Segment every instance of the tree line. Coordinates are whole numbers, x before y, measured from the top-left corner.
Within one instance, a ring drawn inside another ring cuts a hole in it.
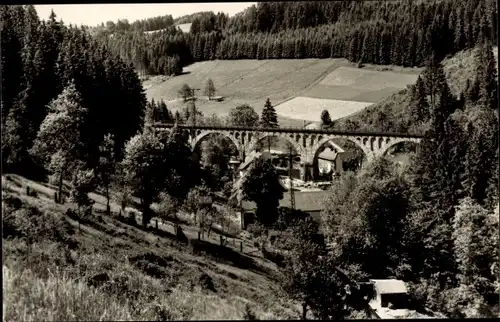
[[[81,106],[86,109],[85,114],[80,115],[83,121],[80,140],[85,154],[84,162],[89,166],[97,164],[98,147],[106,133],[113,134],[116,145],[115,153],[121,157],[123,144],[139,130],[143,119],[146,100],[142,86],[132,65],[126,63],[118,56],[111,53],[104,45],[100,44],[89,35],[84,28],[75,28],[57,20],[53,11],[48,20],[40,20],[33,6],[0,6],[0,12],[2,23],[1,37],[2,59],[2,165],[5,171],[20,172],[27,175],[39,173],[37,159],[29,153],[44,119],[52,112],[50,105],[64,90],[72,86],[76,92]]]
[[[98,37],[115,53],[119,54],[128,62],[132,62],[137,69],[153,74],[176,74],[183,67],[193,62],[217,59],[290,59],[313,58],[345,58],[354,62],[422,67],[433,53],[439,59],[464,49],[473,47],[482,39],[497,43],[497,12],[494,0],[470,0],[457,3],[449,0],[439,1],[355,2],[338,3],[334,2],[290,2],[260,3],[231,18],[221,14],[206,13],[198,15],[192,22],[190,33],[185,34],[173,27],[168,30],[148,35],[138,31],[119,33],[101,32]],[[159,67],[164,61],[179,56],[179,69],[167,69]]]
[[[498,294],[500,290],[498,255],[498,88],[496,64],[491,42],[483,42],[478,45],[475,58],[477,67],[468,85],[458,97],[451,94],[442,65],[437,59],[429,59],[426,68],[410,91],[409,120],[425,133],[417,153],[413,155],[411,168],[401,168],[387,158],[381,158],[356,173],[348,172],[334,181],[321,215],[325,241],[317,240],[318,227],[307,215],[299,211],[279,209],[279,201],[283,196],[276,170],[268,160],[258,160],[251,169],[243,185],[245,198],[257,202],[257,221],[264,226],[259,233],[267,240],[268,230],[280,230],[273,245],[280,250],[281,260],[274,258],[281,270],[280,282],[287,294],[303,304],[303,319],[308,308],[317,318],[330,319],[358,315],[363,306],[360,290],[345,291],[347,280],[360,281],[369,278],[394,278],[404,280],[410,288],[410,308],[417,309],[426,307],[452,318],[494,317],[499,307]],[[327,113],[321,113],[322,125],[327,128],[334,126]],[[321,292],[317,291],[318,285],[325,286]]]
[[[441,64],[435,59],[430,60],[422,76],[411,90],[411,117],[413,122],[425,129],[425,135],[410,170],[401,171],[383,160],[357,175],[346,175],[335,183],[323,214],[328,231],[327,238],[335,245],[334,258],[355,279],[371,276],[382,278],[398,278],[409,282],[416,301],[451,317],[469,317],[490,316],[498,307],[498,265],[494,264],[498,259],[497,239],[498,211],[498,110],[497,76],[491,43],[481,43],[476,58],[479,66],[469,88],[459,98],[451,94]]]

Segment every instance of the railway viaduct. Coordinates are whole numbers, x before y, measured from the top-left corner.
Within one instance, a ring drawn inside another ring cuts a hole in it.
[[[271,137],[283,139],[290,143],[300,157],[301,171],[301,177],[304,179],[306,175],[317,161],[319,154],[323,151],[324,147],[330,143],[332,139],[345,139],[350,141],[357,145],[364,153],[368,162],[370,162],[376,158],[383,155],[393,146],[402,142],[409,142],[420,143],[423,135],[419,134],[397,133],[363,132],[344,132],[328,130],[315,130],[299,128],[255,128],[235,127],[223,126],[225,127],[183,125],[179,124],[178,127],[187,135],[193,151],[198,148],[202,141],[210,135],[216,134],[224,136],[233,142],[237,149],[240,161],[244,162],[246,156],[256,149],[259,142],[267,137]],[[158,131],[170,131],[174,124],[157,123],[153,126]]]

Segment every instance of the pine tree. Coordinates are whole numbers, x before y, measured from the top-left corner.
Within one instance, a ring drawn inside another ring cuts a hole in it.
[[[412,89],[412,92],[410,104],[412,122],[416,123],[425,122],[429,119],[429,105],[426,98],[424,84],[420,76],[417,79],[416,83]]]
[[[478,50],[481,52],[479,59],[479,65],[477,69],[478,73],[477,79],[479,84],[479,103],[488,107],[492,109],[498,109],[498,87],[496,66],[496,62],[493,54],[493,50],[490,41],[480,46]]]
[[[426,92],[427,95],[430,95],[430,104],[431,110],[435,110],[437,102],[437,95],[443,88],[446,84],[446,78],[443,69],[442,65],[437,59],[435,55],[432,55],[428,60],[425,70],[422,74],[422,78],[425,84]]]
[[[278,121],[276,111],[274,107],[272,105],[269,99],[270,98],[267,98],[263,111],[262,110],[261,120],[260,120],[262,129],[263,128],[277,128],[278,126]]]
[[[465,158],[465,172],[466,180],[464,184],[468,196],[481,204],[485,204],[489,184],[489,180],[497,165],[498,161],[495,157],[495,154],[498,149],[498,122],[494,112],[490,108],[479,105],[468,109],[467,139],[468,143],[467,152]]]

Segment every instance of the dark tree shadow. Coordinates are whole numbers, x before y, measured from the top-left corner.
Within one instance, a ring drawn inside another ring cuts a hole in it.
[[[219,262],[228,264],[233,265],[241,269],[244,269],[252,271],[256,273],[263,274],[270,277],[270,272],[256,264],[254,260],[248,256],[240,253],[229,248],[214,244],[204,241],[195,240],[191,240],[190,243],[194,253],[205,254],[209,255],[214,259]]]

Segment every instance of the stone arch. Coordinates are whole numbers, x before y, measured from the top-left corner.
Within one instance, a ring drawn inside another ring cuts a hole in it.
[[[204,131],[199,134],[192,140],[191,147],[192,152],[195,152],[197,148],[198,148],[200,144],[207,136],[212,135],[221,135],[227,138],[232,141],[236,148],[238,155],[240,155],[242,150],[240,144],[237,139],[233,136],[226,133],[222,131]]]
[[[381,157],[385,156],[385,155],[390,148],[400,143],[405,142],[411,142],[419,145],[421,140],[418,138],[392,138],[378,151],[377,156],[381,156]]]
[[[305,155],[305,151],[303,147],[301,146],[300,142],[297,142],[296,138],[289,135],[285,133],[276,133],[268,132],[258,136],[253,136],[247,147],[246,152],[247,155],[253,151],[254,151],[258,142],[268,137],[274,137],[272,136],[279,138],[284,139],[292,145],[300,156],[301,156],[301,161],[304,159]]]
[[[328,137],[324,137],[320,140],[312,147],[311,154],[311,160],[308,160],[312,163],[318,157],[320,149],[326,144],[331,141],[331,140],[336,138],[345,139],[350,141],[357,145],[363,152],[368,160],[369,159],[373,153],[367,146],[368,145],[363,144],[365,138],[352,137],[348,136],[326,136]],[[369,143],[368,140],[365,142]]]

